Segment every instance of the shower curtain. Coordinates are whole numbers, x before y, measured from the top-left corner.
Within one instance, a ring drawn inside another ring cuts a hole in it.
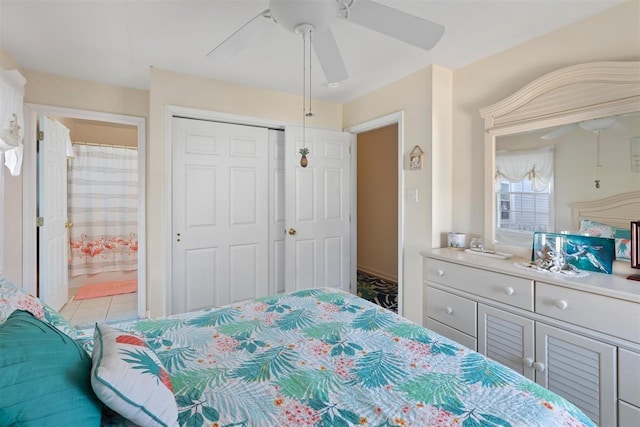
[[[70,229],[70,238],[69,275],[73,276],[103,272],[136,270],[138,245],[137,234],[138,221],[137,217],[138,193],[137,150],[128,148],[74,144],[75,157],[68,162],[68,220],[72,225]]]

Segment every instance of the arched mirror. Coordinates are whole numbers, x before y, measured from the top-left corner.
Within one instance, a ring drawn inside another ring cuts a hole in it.
[[[582,219],[605,221],[610,225],[629,228],[629,221],[640,219],[640,110],[640,62],[598,62],[567,67],[537,79],[507,98],[480,111],[485,123],[485,240],[492,243],[494,249],[526,257],[530,256],[534,231],[577,232]]]

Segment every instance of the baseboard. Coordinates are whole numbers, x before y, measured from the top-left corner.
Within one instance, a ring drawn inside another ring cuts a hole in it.
[[[377,270],[376,269],[358,265],[357,270],[369,275],[374,276],[386,281],[396,283],[396,285],[398,280],[396,275],[395,277],[387,273]]]

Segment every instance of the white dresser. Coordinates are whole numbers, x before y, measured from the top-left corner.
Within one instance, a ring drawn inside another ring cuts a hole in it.
[[[569,400],[581,409],[601,427],[640,426],[640,282],[630,281],[618,276],[593,273],[583,278],[565,279],[516,267],[513,263],[526,261],[521,259],[500,260],[449,249],[435,249],[424,253],[424,282],[425,326],[505,365]]]

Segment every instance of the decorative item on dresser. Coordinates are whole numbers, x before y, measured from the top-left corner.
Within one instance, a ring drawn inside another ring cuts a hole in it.
[[[556,276],[518,269],[514,264],[518,259],[503,260],[478,257],[450,249],[436,249],[424,253],[425,326],[509,367],[574,403],[597,424],[603,426],[635,426],[640,417],[640,288],[633,282],[616,275],[593,273],[581,278]]]

